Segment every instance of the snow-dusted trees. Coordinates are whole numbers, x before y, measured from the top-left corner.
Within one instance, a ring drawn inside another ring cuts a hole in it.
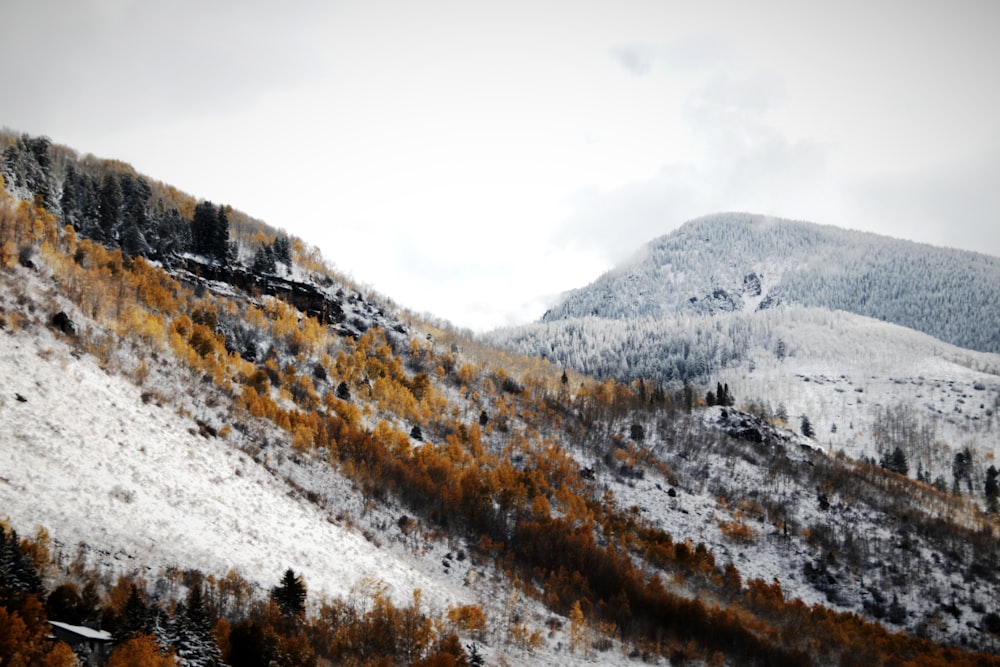
[[[210,201],[203,201],[196,205],[191,226],[192,238],[192,251],[224,264],[228,262],[230,256],[229,235],[229,222],[224,206],[215,207]]]
[[[211,631],[210,623],[204,607],[202,586],[200,581],[190,589],[186,602],[177,605],[173,615],[164,627],[158,629],[160,643],[171,648],[174,652],[178,663],[183,667],[220,667],[223,663],[221,652]]]
[[[30,595],[39,595],[43,592],[41,579],[34,563],[22,549],[17,533],[13,530],[9,533],[0,524],[0,604],[19,601]]]
[[[1000,352],[1000,259],[963,251],[935,247],[832,227],[745,214],[712,215],[687,223],[673,233],[650,242],[633,260],[603,275],[591,285],[572,292],[543,316],[546,323],[594,316],[610,320],[620,320],[765,309],[780,303],[842,310],[906,326],[961,346],[982,351]]]

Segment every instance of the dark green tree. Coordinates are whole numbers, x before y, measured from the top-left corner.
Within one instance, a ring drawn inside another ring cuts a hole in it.
[[[984,493],[988,509],[995,514],[1000,509],[998,501],[1000,498],[1000,483],[998,483],[998,477],[1000,477],[1000,473],[994,465],[990,465],[986,472],[986,477],[984,485]]]
[[[168,210],[154,213],[154,223],[156,230],[153,249],[156,257],[162,259],[168,259],[172,256],[183,252],[193,247],[192,232],[192,227],[185,223],[176,207],[170,207]]]
[[[191,227],[192,245],[193,252],[226,265],[230,258],[229,233],[229,223],[224,207],[220,206],[216,208],[210,201],[203,201],[196,205]]]
[[[886,469],[904,476],[908,474],[908,463],[907,458],[901,447],[897,446],[891,453],[884,455],[880,463]]]
[[[134,178],[126,173],[120,179],[122,198],[121,248],[129,256],[149,256],[153,253],[149,238],[157,231],[150,225],[148,204],[152,191],[148,183],[142,178]]]
[[[953,492],[957,494],[960,492],[960,482],[964,479],[970,492],[972,491],[972,482],[971,480],[973,464],[971,451],[967,448],[961,451],[956,453],[953,462]]]
[[[307,591],[305,584],[301,578],[295,574],[290,567],[285,573],[279,585],[272,589],[270,597],[278,607],[285,618],[289,620],[295,620],[304,616]]]
[[[154,618],[149,607],[141,596],[137,587],[133,584],[127,601],[115,624],[114,635],[117,641],[121,642],[126,641],[137,633],[149,633],[152,629],[152,622]]]
[[[265,245],[260,245],[255,252],[251,267],[252,271],[256,274],[274,274],[276,269],[275,254],[271,246]]]
[[[83,602],[78,588],[74,583],[66,582],[56,587],[48,596],[45,603],[46,613],[50,620],[59,621],[79,626],[86,618],[83,611]]]
[[[280,233],[275,239],[272,245],[273,253],[276,261],[284,263],[288,267],[292,267],[292,262],[291,245],[288,236]]]
[[[43,597],[44,590],[42,582],[33,562],[21,549],[20,542],[16,531],[11,530],[9,534],[0,525],[0,606],[12,606],[16,608],[26,596],[33,595]]]
[[[641,424],[635,423],[630,426],[630,439],[639,444],[643,443],[645,438],[645,432],[644,428]]]
[[[808,438],[812,438],[815,434],[815,431],[809,419],[806,415],[802,415],[800,422],[800,431],[802,435]]]
[[[705,402],[708,407],[716,406],[718,403],[717,395],[712,390],[708,390],[705,397]]]
[[[104,178],[100,188],[98,205],[99,209],[98,229],[96,231],[96,239],[108,245],[116,244],[121,218],[123,197],[119,181],[113,174],[107,173]]]
[[[63,225],[70,225],[79,231],[82,216],[83,186],[82,178],[71,163],[67,168],[63,183],[62,193],[60,199],[60,207]]]

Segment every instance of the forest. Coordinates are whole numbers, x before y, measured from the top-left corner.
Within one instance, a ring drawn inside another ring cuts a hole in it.
[[[570,292],[542,318],[546,323],[594,316],[605,319],[670,319],[675,317],[764,310],[782,303],[804,307],[844,311],[904,326],[970,350],[1000,353],[1000,258],[971,252],[921,244],[824,225],[727,212],[687,222],[672,233],[649,242],[631,259],[586,287]]]
[[[110,574],[55,550],[45,530],[22,539],[26,526],[9,523],[0,529],[0,657],[5,665],[72,665],[79,657],[47,639],[46,620],[99,621],[116,637],[108,664],[205,665],[475,665],[514,657],[561,662],[619,650],[625,661],[723,665],[996,664],[996,519],[963,494],[943,491],[877,464],[823,454],[776,423],[742,408],[737,385],[671,386],[658,378],[596,379],[539,358],[510,353],[391,310],[389,302],[360,294],[301,245],[234,210],[192,200],[117,163],[84,158],[44,140],[4,135],[4,178],[11,183],[0,195],[0,271],[5,292],[0,317],[4,337],[49,328],[74,351],[141,385],[150,402],[172,403],[153,381],[166,365],[213,398],[188,416],[198,437],[223,440],[264,466],[266,449],[290,460],[311,461],[352,485],[368,511],[399,517],[380,532],[462,545],[462,556],[500,583],[508,601],[520,596],[547,612],[543,624],[513,612],[497,617],[485,592],[478,603],[429,613],[417,589],[403,605],[373,581],[346,599],[311,599],[294,563],[261,591],[221,561],[213,572],[192,571],[180,563],[151,577]],[[349,335],[273,296],[245,292],[172,269],[172,256],[186,253],[216,264],[237,263],[271,271],[267,250],[294,278],[320,286],[358,322]],[[707,330],[688,341],[689,354],[709,360],[727,353],[701,349],[718,337]],[[756,572],[772,553],[784,553],[785,581]],[[300,488],[300,495],[319,504],[318,489]],[[921,575],[929,582],[923,592],[909,585]]]

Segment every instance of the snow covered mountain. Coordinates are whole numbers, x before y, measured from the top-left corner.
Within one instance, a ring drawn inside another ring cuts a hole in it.
[[[626,382],[645,380],[675,388],[690,382],[701,399],[718,384],[728,385],[739,405],[797,428],[805,416],[819,442],[831,452],[842,451],[853,457],[879,460],[898,446],[910,457],[910,476],[950,479],[955,454],[967,449],[988,461],[1000,454],[995,435],[1000,407],[1000,356],[994,352],[1000,338],[1000,259],[812,224],[740,214],[721,214],[692,221],[673,233],[652,242],[632,260],[589,285],[572,292],[540,322],[491,332],[486,339],[524,354],[537,354],[556,364],[599,377]],[[885,428],[889,421],[903,424],[895,430]]]
[[[198,202],[116,164],[77,160],[71,150],[0,133],[7,170],[29,175],[0,195],[0,505],[0,661],[70,666],[73,660],[49,641],[45,620],[100,623],[115,636],[115,652],[135,651],[180,667],[315,667],[328,664],[485,665],[798,665],[861,664],[996,665],[1000,632],[999,473],[986,447],[997,409],[997,355],[959,348],[905,328],[848,313],[799,307],[615,321],[593,317],[542,323],[521,337],[552,358],[568,353],[580,368],[596,360],[625,378],[660,355],[676,373],[712,377],[709,384],[594,379],[536,356],[517,355],[397,310],[387,299],[360,290],[317,259],[317,253],[232,209]],[[980,438],[964,450],[950,429]],[[707,386],[718,387],[719,406],[701,400]]]
[[[828,226],[740,213],[723,213],[692,220],[670,234],[651,241],[635,257],[588,286],[571,292],[541,318],[546,322],[590,316],[613,319],[760,311],[782,303],[850,312],[915,329],[964,348],[1000,353],[1000,258],[969,252],[937,247]]]

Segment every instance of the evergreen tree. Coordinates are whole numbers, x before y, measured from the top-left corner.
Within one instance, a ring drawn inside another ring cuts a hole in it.
[[[998,477],[1000,477],[1000,473],[994,465],[990,465],[986,472],[986,477],[984,487],[984,493],[988,509],[995,514],[998,510],[998,499],[1000,499],[1000,483],[998,483]]]
[[[705,397],[705,402],[708,407],[715,406],[718,402],[716,394],[712,390],[708,390]]]
[[[292,620],[300,618],[304,615],[307,592],[306,587],[301,578],[295,574],[290,567],[285,573],[280,584],[271,590],[271,598],[279,608],[286,619]]]
[[[483,667],[485,663],[484,659],[479,652],[478,647],[474,642],[466,647],[468,651],[468,661],[469,667]]]
[[[193,219],[191,224],[192,246],[192,251],[223,264],[228,264],[230,257],[228,218],[223,206],[216,207],[209,201],[203,201],[196,205]]]
[[[229,222],[224,206],[220,205],[217,210],[215,224],[213,231],[213,243],[212,243],[214,258],[222,264],[228,264],[235,253],[233,248],[230,245]]]
[[[155,255],[160,258],[166,259],[173,255],[178,254],[193,247],[192,232],[192,227],[185,223],[180,213],[174,206],[155,216],[155,224],[156,228],[154,250]]]
[[[148,606],[143,600],[139,593],[138,588],[133,584],[130,591],[129,597],[118,619],[114,633],[117,642],[126,641],[138,633],[150,633],[153,629],[153,617]]]
[[[806,415],[802,415],[800,422],[800,431],[802,435],[808,438],[812,438],[815,434],[814,429],[809,419]]]
[[[908,474],[908,463],[907,458],[901,447],[897,446],[891,453],[884,455],[880,463],[881,466],[886,469],[904,476]]]
[[[272,245],[272,250],[276,261],[284,263],[288,267],[292,266],[291,244],[287,235],[279,234],[275,239]]]
[[[256,274],[274,274],[276,270],[275,254],[271,246],[265,245],[260,245],[255,252],[251,267],[252,271]]]
[[[21,191],[30,199],[35,199],[51,210],[55,210],[55,201],[51,186],[51,163],[49,152],[51,141],[46,137],[33,138],[24,133],[12,144],[5,149],[0,164],[0,170],[8,186]]]
[[[151,256],[151,248],[147,238],[151,232],[155,232],[150,225],[148,210],[148,202],[152,194],[149,184],[142,178],[134,178],[126,173],[120,179],[122,198],[122,221],[121,244],[122,250],[129,256]]]
[[[41,598],[44,592],[42,581],[32,560],[22,551],[17,533],[12,529],[9,534],[0,525],[0,607],[12,602],[15,606],[28,595],[35,595]]]
[[[958,494],[960,490],[960,483],[962,479],[966,480],[968,490],[972,492],[972,483],[971,479],[972,469],[972,455],[969,449],[968,448],[956,453],[953,462],[953,492]]]
[[[175,650],[178,663],[183,667],[221,667],[223,663],[221,653],[212,633],[209,621],[204,608],[201,586],[200,584],[191,588],[186,603],[178,604],[173,617],[167,623],[166,639]]]
[[[60,206],[63,224],[72,226],[79,231],[80,227],[82,208],[82,180],[79,174],[72,164],[70,164],[64,177],[62,193],[60,199]]]
[[[98,205],[99,211],[98,229],[96,231],[97,239],[107,245],[112,245],[116,242],[121,218],[122,200],[123,200],[121,188],[118,180],[112,173],[107,173],[100,188]]]

